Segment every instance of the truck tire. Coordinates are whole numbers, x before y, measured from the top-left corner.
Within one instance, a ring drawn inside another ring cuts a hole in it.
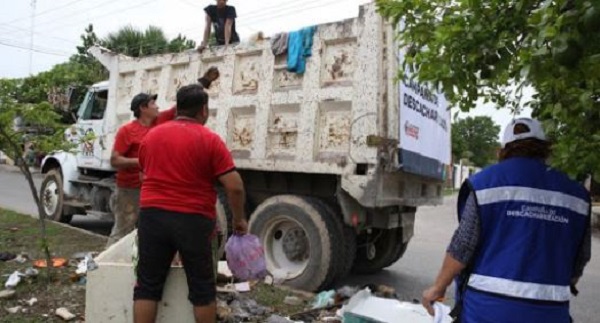
[[[50,220],[64,223],[68,223],[72,220],[73,214],[63,214],[64,193],[63,188],[62,177],[59,169],[54,168],[47,172],[41,185],[39,195],[41,206],[42,216]]]
[[[395,263],[403,256],[406,251],[408,246],[408,242],[402,242],[403,239],[402,230],[403,229],[399,228],[397,230],[397,241],[394,248],[394,252],[392,257],[390,258],[388,262],[384,267],[385,268],[392,266]]]
[[[249,225],[251,233],[258,236],[264,248],[267,267],[277,280],[281,279],[283,283],[295,288],[310,291],[317,291],[330,286],[344,261],[343,244],[339,243],[339,238],[342,234],[331,213],[327,211],[319,201],[309,197],[303,197],[288,195],[282,195],[269,198],[259,205],[252,216]]]
[[[394,229],[373,229],[371,234],[366,233],[362,234],[358,237],[358,244],[355,261],[352,270],[353,273],[360,274],[375,274],[394,263],[402,254],[406,247],[402,243],[401,227]]]
[[[342,282],[350,273],[356,256],[356,234],[354,229],[343,222],[341,211],[338,207],[328,204],[320,200],[314,200],[319,202],[322,208],[331,215],[331,217],[335,222],[341,235],[343,260],[340,263],[337,274],[334,275],[334,283]]]

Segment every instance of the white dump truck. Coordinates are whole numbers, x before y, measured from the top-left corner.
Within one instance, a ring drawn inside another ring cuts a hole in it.
[[[224,139],[233,155],[247,191],[247,211],[251,233],[258,235],[264,246],[269,271],[289,285],[307,290],[316,290],[333,284],[351,270],[360,273],[373,273],[393,264],[403,255],[412,236],[417,206],[441,204],[443,196],[442,187],[450,160],[450,124],[448,106],[443,96],[413,81],[396,82],[396,76],[403,55],[396,42],[394,28],[378,14],[373,3],[361,7],[357,18],[317,26],[304,74],[287,71],[286,55],[274,56],[269,40],[209,49],[201,53],[195,51],[138,58],[126,57],[99,47],[92,48],[91,52],[110,72],[110,80],[91,86],[79,109],[77,121],[65,135],[80,146],[75,153],[55,152],[45,158],[42,168],[45,178],[40,189],[46,216],[57,221],[69,221],[74,213],[111,217],[115,170],[110,165],[111,151],[117,129],[133,118],[129,102],[138,91],[158,94],[158,103],[162,110],[174,106],[176,93],[181,86],[193,83],[210,67],[217,66],[221,77],[210,87],[210,118],[207,125]],[[223,224],[230,217],[227,206],[218,202],[219,219]]]

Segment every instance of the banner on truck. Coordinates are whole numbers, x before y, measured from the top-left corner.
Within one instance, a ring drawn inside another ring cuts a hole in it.
[[[446,176],[445,165],[451,164],[451,141],[450,132],[451,123],[449,107],[444,95],[420,83],[416,80],[411,80],[409,72],[405,72],[406,78],[399,83],[399,94],[400,119],[399,128],[400,162],[404,171],[443,180]],[[398,57],[400,66],[404,58],[404,50],[400,50]]]

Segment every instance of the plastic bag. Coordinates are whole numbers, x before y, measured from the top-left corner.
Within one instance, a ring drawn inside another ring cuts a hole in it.
[[[234,234],[229,239],[226,244],[225,248],[228,267],[236,278],[243,280],[256,280],[263,279],[268,274],[265,261],[264,251],[257,236],[249,234],[243,235],[238,235]]]

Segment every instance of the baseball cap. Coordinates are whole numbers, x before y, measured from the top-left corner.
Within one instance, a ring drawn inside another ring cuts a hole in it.
[[[156,94],[152,95],[147,93],[139,93],[132,99],[131,104],[131,110],[133,111],[137,110],[140,106],[147,105],[150,101],[158,99]]]
[[[546,137],[541,124],[538,120],[533,119],[529,118],[518,118],[511,121],[506,127],[503,135],[502,144],[502,149],[508,144],[519,140],[528,139],[536,139],[546,141]],[[517,125],[521,125],[525,126],[526,131],[522,131],[518,133],[515,133],[515,128]]]

